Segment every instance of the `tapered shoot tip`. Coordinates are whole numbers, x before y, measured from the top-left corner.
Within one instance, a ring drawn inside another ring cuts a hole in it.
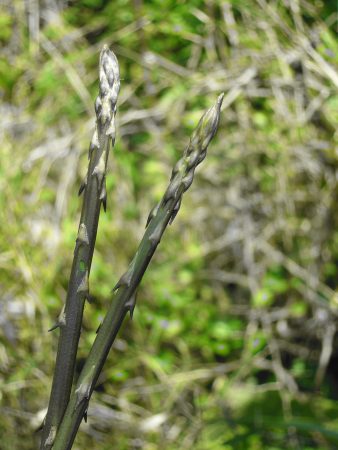
[[[107,44],[104,44],[100,53],[100,57],[101,61],[106,57],[115,59],[116,60],[117,60],[116,56],[112,50],[111,50]]]
[[[100,65],[104,72],[111,80],[109,80],[111,85],[113,81],[113,77],[115,77],[115,80],[119,80],[119,67],[118,63],[117,58],[113,51],[109,49],[109,47],[105,44],[102,49],[100,55]]]
[[[220,116],[222,102],[224,97],[224,93],[218,96],[216,103],[206,111],[204,115],[201,118],[196,129],[195,130],[191,139],[193,141],[197,139],[200,143],[202,153],[206,150],[211,140],[214,136],[218,128]],[[198,165],[201,161],[201,159],[198,159]]]
[[[120,83],[119,66],[118,61],[114,53],[105,45],[100,53],[99,72],[99,96],[95,103],[95,110],[98,121],[102,126],[107,126],[105,132],[112,137],[115,133],[114,118],[116,111],[116,106]]]

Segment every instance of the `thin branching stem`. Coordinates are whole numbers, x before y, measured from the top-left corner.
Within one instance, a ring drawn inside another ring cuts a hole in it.
[[[174,167],[169,185],[162,199],[149,215],[146,230],[136,253],[127,271],[116,284],[111,305],[103,321],[71,397],[68,406],[54,442],[53,450],[70,450],[82,419],[86,414],[90,398],[111,347],[126,314],[129,310],[132,317],[136,299],[136,291],[166,228],[168,224],[172,222],[178,212],[183,194],[189,187],[193,180],[195,168],[205,158],[207,148],[218,127],[221,106],[223,98],[223,93],[217,100],[216,104],[203,115],[198,124],[182,157]]]
[[[110,141],[114,144],[115,138],[115,120],[116,106],[120,83],[118,62],[115,56],[105,45],[100,56],[100,67],[99,94],[95,102],[96,122],[95,131],[89,149],[89,164],[87,176],[80,189],[79,194],[84,193],[83,205],[76,243],[66,302],[57,322],[51,329],[60,328],[60,333],[54,374],[48,410],[42,435],[41,449],[46,450],[52,447],[56,433],[68,403],[72,386],[77,351],[81,328],[84,304],[89,294],[89,288],[88,281],[94,249],[101,205],[106,209],[106,185],[105,180]]]

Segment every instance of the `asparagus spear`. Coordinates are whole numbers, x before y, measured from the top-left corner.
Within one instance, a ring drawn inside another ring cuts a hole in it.
[[[88,278],[90,272],[98,225],[101,203],[106,211],[106,186],[105,179],[110,141],[115,142],[115,117],[117,100],[120,84],[119,69],[116,57],[105,45],[100,54],[99,75],[99,94],[95,101],[96,125],[89,151],[89,165],[86,179],[80,188],[79,195],[84,191],[84,196],[81,216],[76,243],[66,302],[57,322],[50,330],[60,327],[60,334],[53,381],[48,410],[42,434],[41,449],[47,450],[52,447],[56,432],[65,411],[70,395],[73,379],[74,369],[81,328],[84,304],[89,294]]]
[[[183,194],[188,189],[192,183],[196,167],[205,158],[207,148],[218,127],[221,106],[224,94],[218,97],[216,104],[205,113],[200,120],[181,159],[177,163],[173,169],[169,185],[161,201],[152,211],[149,216],[146,230],[136,253],[127,271],[120,279],[113,290],[113,297],[111,305],[99,330],[90,352],[71,397],[66,411],[54,442],[53,450],[67,450],[71,448],[80,424],[86,413],[91,395],[108,354],[125,316],[128,311],[132,317],[136,299],[136,290],[168,224],[172,222],[178,212]]]

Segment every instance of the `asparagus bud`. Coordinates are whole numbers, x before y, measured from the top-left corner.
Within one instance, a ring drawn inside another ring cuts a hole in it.
[[[176,164],[173,169],[170,182],[160,206],[172,199],[175,200],[175,204],[170,221],[171,224],[179,210],[181,203],[183,193],[190,187],[193,181],[195,169],[204,159],[206,155],[207,148],[211,140],[214,136],[217,130],[219,122],[220,110],[224,96],[223,92],[218,98],[216,103],[203,115],[198,124],[191,137],[189,144],[180,160]],[[151,214],[155,213],[152,210]],[[147,222],[149,224],[149,217]]]

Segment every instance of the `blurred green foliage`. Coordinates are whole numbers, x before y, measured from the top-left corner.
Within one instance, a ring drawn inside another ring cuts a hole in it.
[[[35,432],[43,418],[48,399],[58,335],[47,333],[65,298],[80,209],[76,193],[87,168],[87,150],[93,128],[93,101],[97,92],[98,53],[107,42],[118,56],[122,78],[118,117],[118,136],[107,179],[108,211],[100,217],[97,245],[90,277],[91,304],[86,305],[78,366],[79,371],[109,301],[110,291],[133,256],[150,209],[163,194],[173,164],[180,155],[203,110],[224,90],[226,95],[219,132],[172,227],[167,232],[142,283],[133,322],[127,319],[101,376],[89,412],[89,423],[82,426],[74,448],[168,450],[334,449],[338,447],[338,359],[336,335],[338,302],[336,288],[338,255],[336,122],[338,118],[337,71],[338,46],[334,33],[334,2],[201,1],[82,0],[75,2],[8,2],[0,15],[0,83],[1,105],[0,228],[1,339],[0,343],[1,449],[35,449],[40,435]]]

